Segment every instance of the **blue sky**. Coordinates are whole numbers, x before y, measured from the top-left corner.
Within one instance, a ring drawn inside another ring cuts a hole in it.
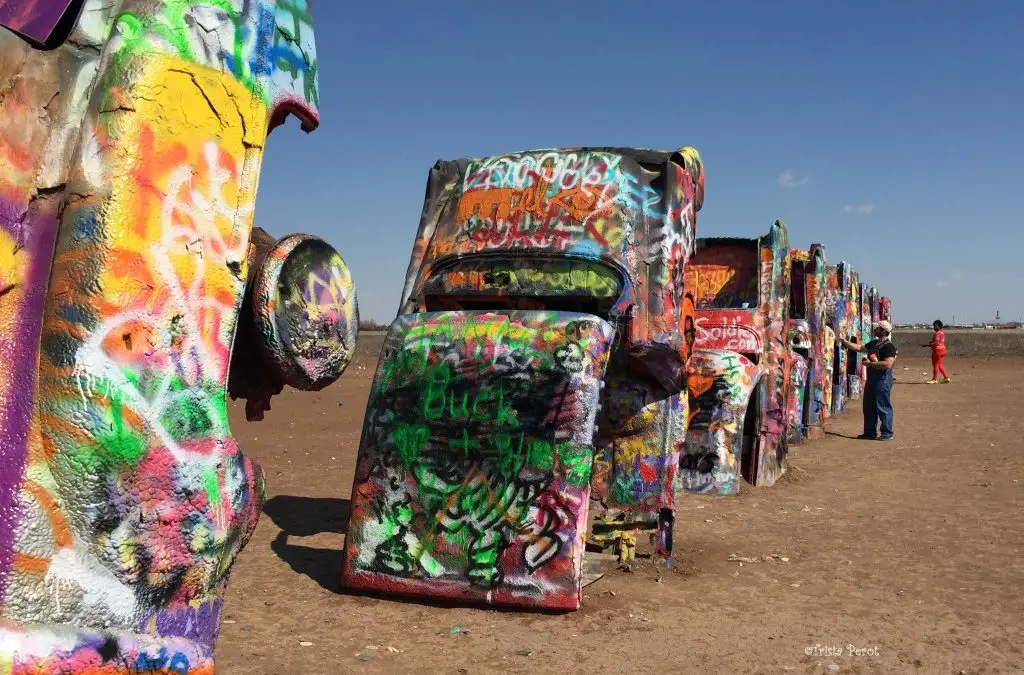
[[[428,170],[436,160],[578,144],[669,148],[693,144],[706,161],[706,199],[698,218],[698,236],[756,236],[779,217],[787,223],[793,246],[823,241],[830,261],[850,260],[866,280],[893,298],[896,321],[990,321],[998,309],[1006,321],[1024,317],[1024,2],[997,0],[981,3],[910,0],[895,2],[587,2],[348,2],[321,0],[314,4],[321,96],[322,127],[307,137],[293,120],[269,138],[256,212],[257,223],[277,235],[298,231],[320,235],[336,246],[353,270],[362,316],[386,323],[394,317],[419,218]]]

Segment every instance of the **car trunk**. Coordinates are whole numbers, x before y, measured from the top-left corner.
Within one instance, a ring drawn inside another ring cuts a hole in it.
[[[352,500],[352,516],[346,540],[343,583],[351,588],[518,606],[572,609],[579,607],[583,555],[598,403],[614,331],[610,323],[591,314],[545,310],[447,311],[402,315],[392,324],[377,369],[364,424]]]

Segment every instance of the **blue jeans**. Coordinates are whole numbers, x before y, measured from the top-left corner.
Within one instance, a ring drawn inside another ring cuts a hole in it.
[[[883,379],[876,382],[868,382],[863,396],[864,436],[874,437],[878,435],[878,426],[881,425],[881,437],[886,438],[893,436],[893,410],[891,401],[892,383]]]

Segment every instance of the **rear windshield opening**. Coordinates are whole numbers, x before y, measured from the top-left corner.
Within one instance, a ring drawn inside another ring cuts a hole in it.
[[[758,260],[757,240],[751,240],[710,245],[700,248],[687,266],[686,275],[686,287],[694,291],[697,310],[720,309],[754,309],[759,305]]]
[[[607,321],[611,319],[611,311],[615,300],[597,298],[549,296],[545,297],[503,296],[470,296],[466,297],[429,295],[424,298],[425,312],[442,311],[487,311],[504,312],[516,310],[571,312],[591,314]]]
[[[790,306],[790,317],[796,319],[806,319],[806,280],[805,271],[803,263],[797,262],[792,263],[791,283]]]
[[[503,258],[464,258],[452,264],[440,266],[423,285],[424,311],[501,311],[526,310],[588,313],[609,321],[612,317],[612,310],[621,297],[624,285],[621,275],[617,270],[601,262],[569,258],[557,259]]]

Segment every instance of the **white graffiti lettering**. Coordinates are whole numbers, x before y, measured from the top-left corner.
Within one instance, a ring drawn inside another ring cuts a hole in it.
[[[758,352],[759,348],[756,334],[751,328],[741,325],[737,320],[722,320],[709,317],[699,317],[696,323],[697,333],[695,344],[702,348],[713,348],[741,352]]]

